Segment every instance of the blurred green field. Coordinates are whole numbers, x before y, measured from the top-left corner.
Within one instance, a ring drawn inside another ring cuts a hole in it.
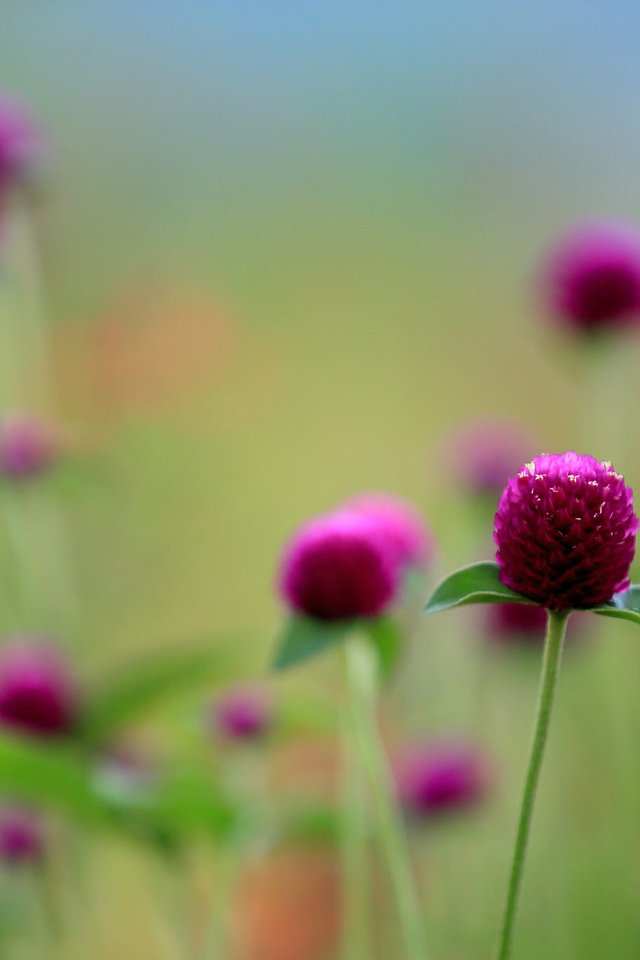
[[[51,495],[63,512],[79,610],[68,634],[87,675],[173,642],[227,641],[246,646],[246,675],[265,676],[281,614],[272,583],[282,541],[301,521],[360,491],[387,490],[417,503],[439,543],[430,585],[455,565],[491,555],[491,514],[477,515],[451,479],[448,437],[470,418],[501,416],[524,422],[550,451],[574,448],[612,459],[633,486],[640,484],[640,458],[632,423],[639,399],[637,341],[591,356],[554,334],[535,303],[535,270],[545,243],[567,224],[593,214],[638,218],[640,135],[631,122],[640,72],[635,45],[640,17],[624,4],[508,11],[503,4],[408,7],[315,4],[177,5],[24,4],[6,0],[0,20],[0,87],[20,92],[44,118],[55,146],[51,188],[39,213],[51,323],[55,411],[78,447],[77,464],[54,483]],[[638,754],[640,650],[634,626],[595,619],[591,632],[566,656],[534,826],[516,945],[517,960],[636,960],[640,953],[640,758]],[[496,790],[483,810],[412,833],[435,960],[475,960],[493,955],[536,694],[538,654],[488,649],[479,634],[479,614],[462,610],[425,622],[383,706],[389,745],[419,734],[466,730],[496,758]],[[110,836],[82,839],[97,918],[88,931],[80,923],[64,957],[161,957],[149,859]],[[272,681],[282,703],[342,701],[335,657]],[[276,745],[265,803],[271,804],[283,763],[292,793],[326,794],[328,774],[305,769],[303,742],[287,768],[288,745]],[[197,705],[181,702],[138,734],[155,744],[181,739],[194,723]],[[391,960],[393,930],[385,931],[378,956]],[[308,743],[311,757],[333,749],[320,736]],[[17,402],[8,380],[0,391],[4,406]],[[15,949],[16,960],[35,956],[29,943]],[[0,628],[16,626],[0,609]],[[273,960],[246,952],[237,960]]]

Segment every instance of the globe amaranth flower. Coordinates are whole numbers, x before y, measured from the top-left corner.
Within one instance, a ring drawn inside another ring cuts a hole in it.
[[[418,816],[451,812],[470,807],[485,798],[491,784],[491,769],[486,757],[476,746],[462,741],[437,740],[424,743],[409,749],[396,768],[396,779],[399,798],[406,811]]]
[[[23,412],[11,412],[0,417],[0,473],[11,480],[27,479],[41,474],[54,464],[62,451],[58,436],[51,425],[38,417]]]
[[[383,611],[394,599],[398,583],[398,565],[394,554],[376,522],[360,514],[344,510],[314,519],[299,529],[285,549],[281,563],[279,581],[280,592],[285,602],[292,610],[315,619],[331,621],[374,617]]]
[[[78,717],[78,695],[75,683],[67,664],[53,647],[37,639],[29,638],[11,639],[8,644],[0,653],[0,726],[9,727],[31,735],[48,738],[65,735],[72,731]]]
[[[384,494],[367,494],[349,500],[344,504],[344,508],[368,518],[379,525],[381,535],[387,540],[390,550],[395,556],[400,567],[405,569],[412,567],[424,568],[434,556],[434,540],[417,510],[410,504],[398,498]]]
[[[640,230],[624,223],[612,221],[601,221],[582,224],[560,240],[548,258],[543,270],[543,290],[547,306],[551,313],[572,328],[588,333],[615,327],[640,324]]]
[[[227,691],[212,704],[211,713],[212,724],[216,732],[226,740],[253,740],[264,736],[270,728],[273,718],[273,706],[271,700],[264,691],[256,687],[240,686]]]
[[[531,432],[521,424],[506,420],[494,419],[467,423],[453,434],[449,441],[449,456],[452,466],[452,471],[458,483],[463,489],[479,495],[499,496],[507,480],[523,461],[534,442]]]
[[[498,549],[496,556],[502,583],[548,609],[561,610],[591,607],[607,601],[615,594],[628,588],[630,567],[634,554],[638,520],[634,513],[632,491],[609,463],[572,452],[557,455],[543,455],[528,463],[508,482],[500,500],[495,518],[494,539]]]
[[[5,806],[0,809],[0,862],[6,865],[15,866],[20,864],[35,863],[41,861],[44,851],[44,838],[41,822],[32,812],[21,807]]]
[[[41,162],[45,146],[45,139],[41,130],[28,108],[13,97],[0,92],[0,197],[9,188],[21,182],[28,182]]]

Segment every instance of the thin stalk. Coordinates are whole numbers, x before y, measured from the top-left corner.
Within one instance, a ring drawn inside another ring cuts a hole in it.
[[[368,816],[366,786],[361,768],[356,754],[353,724],[346,722],[343,736],[343,807],[344,813],[342,829],[342,885],[343,915],[342,952],[343,960],[369,960],[371,953],[369,932],[370,924],[368,838]]]
[[[353,732],[362,765],[369,779],[376,811],[380,841],[385,855],[395,896],[406,953],[408,960],[426,960],[427,952],[424,936],[420,905],[410,859],[403,821],[394,798],[395,788],[385,752],[381,744],[376,719],[377,662],[375,650],[366,637],[355,636],[349,638],[345,646]]]
[[[565,611],[560,612],[548,611],[548,619],[539,696],[531,748],[520,811],[499,947],[498,960],[508,960],[511,954],[512,942],[534,805],[552,709],[564,638],[570,613]]]

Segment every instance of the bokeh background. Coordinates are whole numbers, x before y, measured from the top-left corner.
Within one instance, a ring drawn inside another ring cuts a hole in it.
[[[557,332],[539,309],[535,280],[541,254],[557,233],[580,218],[603,216],[640,221],[640,127],[638,117],[640,11],[631,3],[311,3],[3,2],[0,18],[0,85],[29,100],[51,133],[51,187],[39,213],[51,323],[56,414],[74,437],[86,462],[81,481],[60,489],[79,606],[74,638],[79,659],[89,670],[178,638],[236,638],[246,646],[247,675],[264,675],[281,615],[272,581],[281,542],[300,521],[361,490],[388,490],[416,502],[438,538],[433,580],[456,564],[491,555],[491,516],[466,503],[451,474],[450,433],[473,418],[509,417],[538,436],[540,449],[579,448],[610,459],[637,485],[640,466],[633,425],[638,401],[637,344],[589,352]],[[636,684],[640,663],[633,626],[598,624],[567,660],[534,833],[518,940],[519,958],[637,958],[640,948],[638,803],[640,796]],[[390,740],[447,730],[468,731],[496,757],[496,789],[484,812],[414,836],[436,957],[463,960],[489,955],[495,936],[536,687],[537,656],[487,653],[473,615],[456,613],[425,625],[389,695],[385,713]],[[88,841],[100,918],[99,955],[156,956],[145,864],[125,845],[108,838]],[[319,738],[271,761],[293,790],[331,791],[331,748]],[[337,696],[335,664],[322,662],[276,682],[282,702],[309,695],[329,704]],[[317,912],[331,911],[332,852],[295,853],[294,871],[319,870]],[[334,957],[320,936],[320,946],[253,950],[255,960]]]

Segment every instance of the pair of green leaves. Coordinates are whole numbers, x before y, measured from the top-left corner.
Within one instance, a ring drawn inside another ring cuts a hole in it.
[[[450,575],[437,587],[426,608],[427,614],[471,604],[485,603],[508,604],[515,603],[533,605],[534,602],[504,585],[499,578],[499,566],[494,562],[479,562],[463,568]],[[588,609],[598,615],[625,619],[640,624],[640,586],[632,586],[625,592],[614,596],[609,602]]]
[[[280,638],[273,666],[277,671],[296,665],[344,641],[352,631],[358,630],[370,636],[378,651],[383,670],[388,673],[393,667],[401,648],[402,638],[397,624],[387,617],[358,621],[322,621],[301,617],[293,617],[288,621]],[[515,603],[535,605],[533,601],[505,586],[499,579],[499,567],[495,562],[487,561],[467,566],[446,577],[435,590],[426,608],[427,614],[478,603],[507,604]],[[635,585],[605,603],[589,609],[595,614],[629,620],[640,625],[640,585]]]

